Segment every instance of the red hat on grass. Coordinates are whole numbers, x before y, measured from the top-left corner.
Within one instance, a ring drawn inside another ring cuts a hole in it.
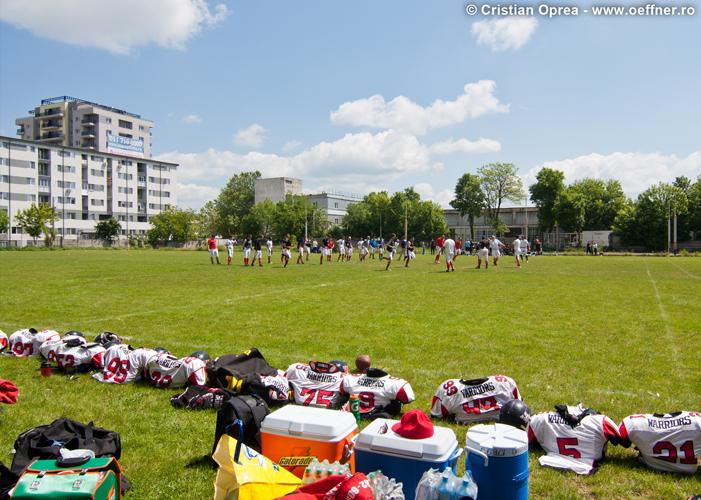
[[[410,439],[424,439],[433,436],[434,432],[433,423],[425,413],[417,408],[409,411],[403,415],[400,422],[393,425],[392,430],[401,436]]]

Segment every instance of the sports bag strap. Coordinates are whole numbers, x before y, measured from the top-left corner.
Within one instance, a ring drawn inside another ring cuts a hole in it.
[[[235,450],[234,457],[234,462],[240,465],[239,459],[244,436],[243,435],[243,423],[240,419],[236,419],[232,425],[236,425],[238,427],[239,433]]]

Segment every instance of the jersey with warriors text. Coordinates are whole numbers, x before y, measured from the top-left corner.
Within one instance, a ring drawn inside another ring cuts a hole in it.
[[[0,353],[4,351],[8,346],[9,344],[9,340],[6,334],[1,330],[0,331]]]
[[[660,470],[693,474],[698,470],[699,459],[701,455],[701,413],[684,411],[668,414],[644,414],[628,416],[622,422],[619,429],[624,446],[629,446],[632,442],[640,453],[640,461],[652,468]]]
[[[174,387],[172,388],[182,387],[188,384],[197,385],[206,385],[206,363],[200,359],[195,357],[188,357],[179,359],[169,354],[164,353],[156,356],[152,357],[147,361],[145,369],[145,376],[151,385],[161,388]]]
[[[412,387],[406,380],[390,376],[383,371],[370,369],[369,373],[357,375],[353,374],[347,375],[343,380],[341,388],[343,393],[350,395],[358,395],[361,413],[370,413],[376,409],[381,409],[388,406],[393,401],[398,401],[403,404],[408,404],[414,400],[414,395]]]
[[[540,413],[531,418],[528,428],[529,442],[537,442],[547,454],[539,458],[540,465],[561,469],[571,470],[579,474],[589,474],[593,472],[604,457],[606,445],[610,441],[617,445],[620,441],[619,432],[614,422],[609,418],[601,414],[585,415],[578,424],[573,427],[557,412]]]
[[[295,403],[306,406],[313,406],[336,409],[340,406],[342,401],[341,384],[346,373],[338,370],[336,366],[326,363],[312,361],[308,364],[293,364],[288,367],[286,374],[294,396]]]
[[[133,349],[128,345],[124,344],[118,344],[110,347],[103,356],[104,366],[103,371],[92,376],[98,381],[106,383],[125,384],[141,379],[143,371],[149,359],[159,354],[155,350],[143,348]]]
[[[69,346],[65,339],[57,341],[50,341],[43,344],[40,350],[41,354],[51,363],[55,363],[58,368],[73,371],[88,371],[94,369],[101,369],[103,366],[103,356],[106,350],[103,346],[94,343],[85,345]]]
[[[268,376],[261,375],[261,382],[267,391],[268,399],[271,401],[288,401],[290,389],[288,380],[285,372],[279,369],[276,375],[266,375]]]
[[[431,415],[435,417],[447,417],[453,415],[457,423],[469,423],[497,419],[502,405],[511,400],[521,398],[515,381],[509,377],[502,375],[496,375],[483,378],[470,380],[458,379],[449,379],[442,383],[436,391],[432,401]]]

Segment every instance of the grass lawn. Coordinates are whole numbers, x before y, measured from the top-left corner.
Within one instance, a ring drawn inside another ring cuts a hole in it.
[[[398,265],[386,273],[379,262],[294,265],[282,269],[277,251],[272,266],[244,269],[237,249],[235,266],[211,266],[206,252],[73,250],[0,253],[0,328],[7,333],[29,326],[97,333],[106,329],[124,335],[134,346],[164,346],[180,357],[200,348],[215,356],[257,346],[272,365],[285,369],[291,362],[340,358],[352,362],[358,353],[370,353],[374,364],[411,381],[418,400],[408,407],[428,410],[436,386],[445,379],[502,373],[513,377],[533,412],[550,411],[555,404],[584,402],[617,421],[632,413],[701,409],[701,259],[641,257],[537,257],[520,270],[506,257],[498,268],[474,270],[474,257],[459,257],[455,273],[447,274],[427,256],[420,256],[408,270]],[[171,408],[167,397],[176,391],[161,391],[144,385],[114,386],[99,384],[85,374],[70,382],[65,376],[39,377],[37,360],[0,358],[0,378],[12,379],[20,387],[20,401],[0,414],[0,460],[10,465],[12,444],[20,432],[63,415],[118,431],[122,437],[122,465],[134,488],[127,498],[211,498],[215,473],[209,468],[184,468],[187,461],[210,451],[214,432],[215,411],[188,412]],[[594,476],[581,477],[540,467],[537,452],[530,455],[532,497],[573,498],[612,497],[680,498],[701,492],[701,473],[688,477],[651,471],[637,464],[632,450],[609,446],[607,459]],[[454,426],[460,443],[464,446],[466,427]]]

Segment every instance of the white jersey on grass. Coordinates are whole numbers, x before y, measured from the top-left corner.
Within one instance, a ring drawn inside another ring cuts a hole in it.
[[[469,423],[497,419],[502,405],[511,400],[521,398],[515,381],[509,377],[502,375],[495,375],[484,378],[471,380],[457,379],[450,379],[443,382],[436,391],[432,401],[431,415],[435,417],[443,417],[454,416],[457,423]]]
[[[640,453],[640,461],[650,467],[659,470],[692,474],[696,473],[701,455],[701,413],[684,411],[668,414],[644,414],[628,416],[622,421],[619,431],[625,447],[633,443]]]
[[[521,240],[517,238],[517,239],[513,241],[513,249],[515,254],[520,254],[521,252],[521,248],[522,240]]]
[[[40,347],[44,342],[60,340],[60,336],[58,332],[46,329],[41,331],[32,328],[15,331],[8,339],[11,352],[16,356],[35,356],[39,355]]]
[[[50,363],[55,363],[58,368],[70,370],[74,370],[80,368],[101,369],[103,366],[103,357],[105,352],[105,348],[99,344],[85,344],[74,346],[69,346],[65,339],[57,341],[51,341],[44,343],[40,349],[41,355],[47,359]]]
[[[149,359],[154,356],[157,356],[157,352],[151,349],[140,348],[133,350],[126,344],[119,344],[109,347],[103,356],[103,361],[104,367],[102,372],[93,375],[93,377],[100,382],[106,383],[125,384],[141,379],[143,371]]]
[[[492,251],[493,254],[498,254],[500,250],[500,246],[503,244],[497,239],[493,239],[495,240],[490,240],[490,247]]]
[[[381,408],[387,406],[393,401],[398,401],[404,404],[411,403],[414,399],[414,395],[412,387],[406,380],[394,377],[387,374],[375,377],[367,374],[348,374],[343,380],[341,389],[343,393],[350,395],[358,395],[360,404],[360,409],[361,413],[367,413],[371,412],[376,408]]]
[[[286,373],[279,369],[277,375],[261,376],[261,381],[268,391],[268,396],[271,401],[288,401],[290,388]]]
[[[575,428],[568,424],[560,414],[556,412],[540,413],[531,418],[528,428],[528,436],[530,442],[536,441],[547,454],[540,457],[539,462],[543,466],[574,471],[578,474],[589,474],[593,472],[604,457],[606,446],[609,440],[617,443],[620,439],[616,424],[609,418],[604,415],[586,415]]]
[[[443,248],[444,250],[447,254],[454,254],[455,250],[455,242],[452,238],[448,238],[444,240]]]
[[[0,331],[0,353],[2,352],[8,347],[9,343],[9,339],[7,335],[1,329]]]
[[[145,377],[151,385],[161,388],[173,387],[174,388],[182,387],[188,384],[197,385],[206,385],[206,363],[198,358],[192,357],[187,357],[179,359],[172,355],[164,353],[162,353],[151,357],[147,362],[145,368]]]
[[[314,406],[335,409],[339,407],[342,399],[341,386],[345,373],[337,370],[335,366],[326,363],[313,361],[308,364],[297,363],[289,366],[286,372],[288,381],[293,391],[294,399],[296,404],[307,406]]]

